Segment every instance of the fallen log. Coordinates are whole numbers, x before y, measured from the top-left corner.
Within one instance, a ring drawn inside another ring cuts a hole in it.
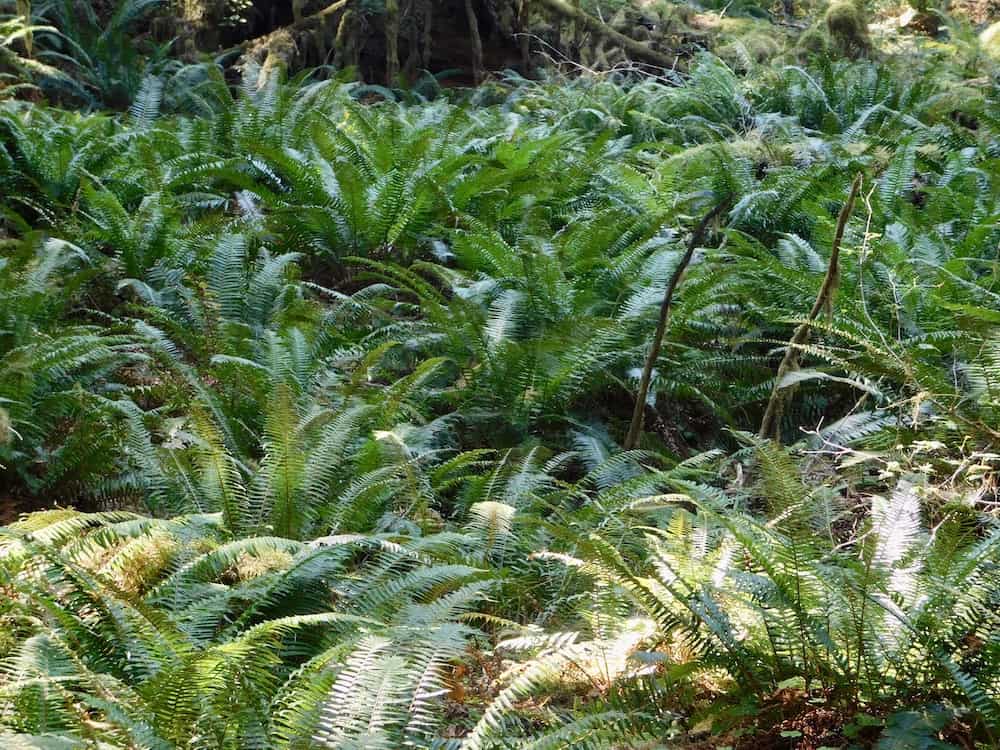
[[[631,58],[656,66],[669,69],[675,67],[677,61],[676,57],[665,54],[619,32],[580,8],[569,4],[563,0],[534,0],[549,11],[575,23],[578,28],[582,27],[594,34],[603,37],[619,47]]]

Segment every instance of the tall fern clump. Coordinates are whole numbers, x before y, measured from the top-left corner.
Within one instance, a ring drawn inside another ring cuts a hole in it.
[[[805,734],[808,741],[844,742],[863,727],[870,737],[883,736],[882,744],[929,742],[948,722],[961,721],[985,738],[995,736],[998,699],[995,662],[997,533],[989,522],[955,506],[931,528],[920,509],[928,487],[904,478],[886,495],[867,498],[871,515],[853,527],[844,523],[844,502],[825,487],[810,492],[786,454],[771,446],[757,448],[760,477],[747,491],[721,493],[703,483],[663,478],[675,491],[634,500],[635,533],[644,539],[638,567],[604,531],[578,537],[576,556],[544,551],[536,555],[588,581],[595,600],[613,600],[586,618],[585,629],[516,641],[532,657],[517,670],[471,734],[470,747],[503,746],[502,738],[523,730],[515,706],[540,695],[555,694],[563,709],[551,712],[547,741],[558,743],[575,734],[598,738],[572,699],[575,679],[602,685],[599,701],[587,709],[607,723],[609,748],[626,736],[640,744],[644,736],[688,736],[671,712],[661,716],[652,708],[682,705],[694,689],[715,693],[699,718],[746,747]],[[664,519],[656,526],[641,526],[643,516]],[[759,503],[767,510],[763,517],[749,509]]]
[[[4,741],[37,745],[97,741],[114,746],[140,745],[162,747],[207,743],[214,747],[298,747],[307,742],[330,747],[389,747],[434,736],[451,663],[464,660],[468,642],[481,632],[461,617],[486,599],[492,584],[479,568],[465,563],[476,540],[458,534],[431,536],[409,541],[399,536],[334,535],[306,543],[275,537],[230,538],[217,514],[182,516],[164,522],[121,512],[89,515],[60,510],[38,515],[5,529],[2,551],[5,633],[3,690]]]
[[[37,59],[22,56],[25,21],[10,22],[0,64],[23,66],[44,93],[58,84],[24,58],[83,69],[57,99],[116,105],[118,114],[72,112],[41,104],[33,88],[0,93],[0,739],[3,747],[308,748],[994,747],[1000,739],[996,498],[998,451],[998,98],[995,84],[934,53],[898,60],[797,59],[735,69],[705,51],[662,78],[621,74],[532,81],[505,76],[480,89],[437,96],[346,84],[320,70],[289,79],[249,66],[238,86],[213,64],[179,65],[151,54],[141,71],[119,40],[155,2],[122,3],[107,29],[63,2],[37,3],[33,41]],[[108,66],[86,68],[113,47]]]

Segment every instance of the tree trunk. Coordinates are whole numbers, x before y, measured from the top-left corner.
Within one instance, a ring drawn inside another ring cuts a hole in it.
[[[422,0],[424,16],[423,29],[423,38],[421,51],[422,59],[422,64],[425,69],[429,70],[431,66],[432,45],[433,39],[432,33],[433,25],[433,0]]]
[[[333,29],[337,29],[336,36],[356,30],[356,20],[349,21],[344,17],[354,12],[347,8],[353,0],[337,0],[316,13],[304,17],[299,21],[278,28],[264,35],[243,41],[239,46],[243,50],[238,68],[251,59],[269,69],[280,65],[290,69],[309,64],[303,51],[325,46],[329,51],[329,39],[334,36]],[[338,19],[337,14],[343,11],[343,15]],[[320,59],[324,56],[321,50]]]
[[[516,22],[523,74],[530,75],[531,71],[530,40],[529,31],[529,17],[530,11],[529,0],[517,0],[517,17]]]
[[[358,68],[360,64],[360,41],[358,37],[360,31],[357,14],[354,9],[348,8],[340,19],[334,44],[334,67],[339,69],[350,68]]]
[[[483,79],[483,53],[482,42],[479,30],[479,22],[473,4],[474,0],[465,0],[465,5],[466,15],[469,27],[470,38],[472,45],[472,57],[473,79],[476,85],[480,84]]]
[[[181,6],[179,16],[186,47],[185,52],[191,56],[195,56],[202,49],[213,49],[218,46],[219,40],[218,27],[223,17],[224,9],[218,0],[181,0]]]
[[[403,75],[408,80],[413,80],[417,71],[421,66],[420,37],[420,22],[424,13],[418,11],[419,0],[408,0],[404,12],[404,17],[406,21],[407,55],[406,60],[403,64]]]
[[[519,54],[522,74],[531,75],[531,38],[533,12],[541,12],[556,19],[574,56],[582,38],[593,40],[630,58],[659,67],[674,67],[674,55],[665,54],[619,32],[609,24],[585,12],[579,0],[504,0],[498,22],[501,32],[487,37],[479,31],[488,21],[482,14],[492,6],[481,0],[385,0],[383,13],[366,22],[365,0],[330,0],[322,10],[238,44],[243,51],[242,63],[252,61],[272,67],[282,64],[291,70],[328,61],[332,50],[334,63],[346,65],[379,58],[376,68],[385,66],[384,72],[367,70],[369,79],[382,78],[394,86],[403,72],[412,77],[420,67],[430,70],[433,64],[438,67],[469,67],[461,56],[470,55],[475,82],[481,82],[489,67],[505,67],[514,63]],[[205,27],[209,11],[227,0],[176,0],[184,10],[188,29]],[[205,50],[213,47],[203,36],[190,49]],[[406,53],[406,70],[401,72],[401,54]],[[372,38],[365,42],[367,28],[372,28]],[[296,7],[306,7],[296,0]]]
[[[398,51],[400,19],[399,0],[386,0],[385,7],[386,68],[386,82],[389,87],[395,85],[399,72],[399,58]]]
[[[569,33],[569,54],[572,60],[580,60],[581,45],[583,30],[578,22],[575,18],[570,24]],[[577,12],[582,12],[581,4],[582,0],[573,0],[573,7]]]
[[[16,5],[16,12],[19,16],[24,18],[25,25],[30,27],[32,24],[32,9],[31,0],[17,0]],[[30,30],[23,35],[23,41],[26,57],[30,59],[33,57],[33,35]]]

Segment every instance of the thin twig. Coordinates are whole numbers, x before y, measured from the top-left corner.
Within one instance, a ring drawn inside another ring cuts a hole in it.
[[[825,308],[829,308],[839,280],[839,253],[845,229],[852,212],[861,185],[862,175],[859,173],[853,182],[849,196],[839,215],[827,270],[819,292],[806,320],[798,326],[789,342],[776,374],[772,390],[758,435],[762,439],[777,437],[783,402],[782,383],[787,374],[797,368],[800,349],[807,341],[812,323]]]
[[[631,450],[636,447],[643,424],[646,401],[653,369],[660,352],[668,320],[674,292],[692,259],[695,249],[700,246],[711,222],[729,206],[729,198],[721,201],[705,215],[692,234],[685,252],[674,271],[666,288],[660,309],[659,318],[654,338],[643,369],[630,427],[624,443],[624,450]]]

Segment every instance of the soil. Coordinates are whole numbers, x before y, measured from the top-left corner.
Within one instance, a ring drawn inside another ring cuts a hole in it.
[[[819,707],[803,712],[776,725],[764,733],[743,738],[736,746],[736,750],[788,750],[793,747],[797,750],[817,750],[822,747],[841,747],[846,741],[840,731],[845,722],[844,716],[839,712],[826,708]]]
[[[16,521],[21,512],[20,507],[16,500],[12,497],[8,496],[0,496],[0,526],[6,525]]]

